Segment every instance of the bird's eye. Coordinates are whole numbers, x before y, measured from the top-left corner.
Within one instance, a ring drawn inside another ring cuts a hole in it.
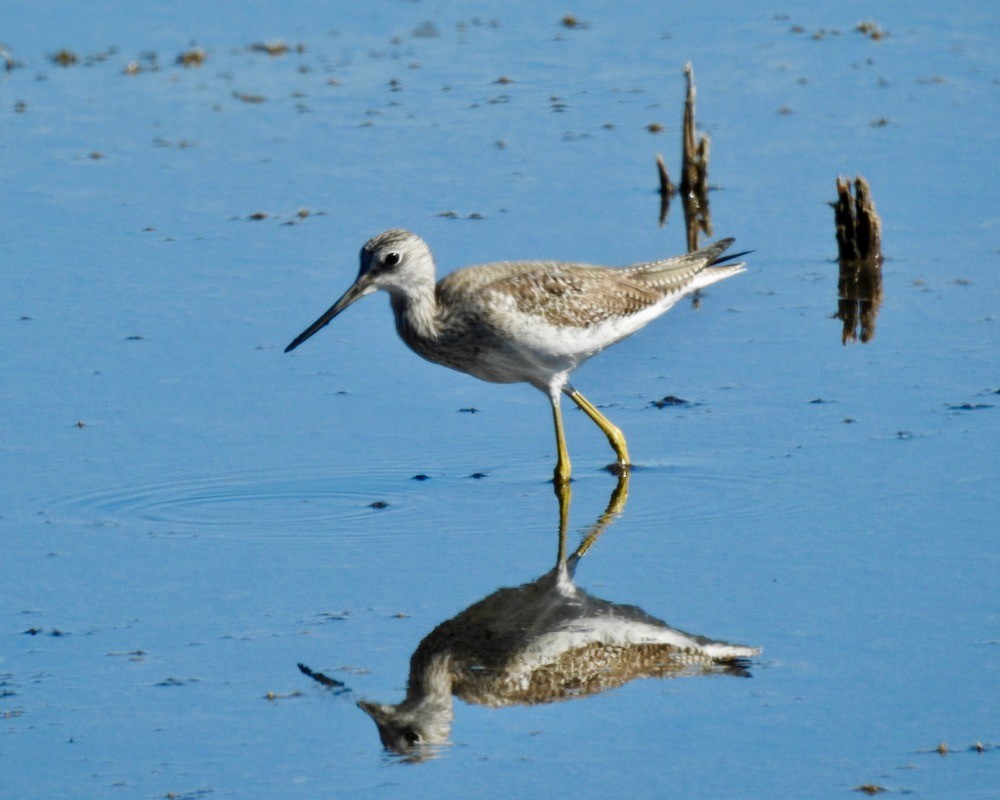
[[[389,252],[385,257],[383,262],[385,266],[392,267],[397,265],[400,261],[400,257],[399,253],[395,252]]]
[[[404,732],[404,737],[410,746],[414,746],[420,743],[421,739],[420,735],[416,732],[412,730],[408,730]]]

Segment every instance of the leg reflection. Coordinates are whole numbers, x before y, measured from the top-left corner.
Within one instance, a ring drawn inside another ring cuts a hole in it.
[[[566,555],[566,544],[570,509],[572,497],[572,490],[569,483],[555,485],[554,490],[559,502],[559,516],[557,566],[562,567],[569,565],[571,569],[605,531],[622,513],[627,502],[629,485],[629,473],[626,469],[618,475],[618,480],[605,510],[589,528],[580,544],[567,560]]]

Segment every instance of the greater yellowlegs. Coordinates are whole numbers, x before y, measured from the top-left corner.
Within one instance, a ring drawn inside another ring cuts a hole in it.
[[[617,456],[617,468],[627,470],[630,462],[623,433],[567,381],[571,371],[606,347],[630,335],[667,310],[682,297],[743,270],[743,263],[721,264],[719,257],[735,240],[726,238],[702,250],[671,258],[619,268],[550,261],[516,261],[492,263],[459,269],[435,283],[435,261],[425,241],[407,230],[393,229],[373,237],[361,248],[359,273],[353,285],[321,316],[286,347],[285,353],[297,347],[357,300],[380,289],[389,292],[399,337],[415,352],[426,359],[491,382],[527,382],[549,396],[557,440],[556,484],[570,480],[570,466],[560,408],[560,393],[566,393],[605,433]]]

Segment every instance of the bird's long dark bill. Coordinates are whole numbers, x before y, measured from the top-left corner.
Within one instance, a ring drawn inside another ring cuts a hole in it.
[[[285,348],[284,353],[290,352],[325,326],[342,311],[357,300],[371,292],[372,288],[369,284],[359,280],[319,318],[300,334]]]

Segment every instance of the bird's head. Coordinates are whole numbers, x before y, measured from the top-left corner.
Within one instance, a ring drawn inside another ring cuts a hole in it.
[[[395,295],[409,295],[434,282],[434,262],[427,244],[417,235],[402,229],[393,229],[377,235],[364,244],[360,252],[360,265],[358,275],[352,286],[322,315],[288,345],[284,352],[289,352],[324,327],[343,310],[361,298],[378,290],[385,290]]]
[[[399,705],[388,705],[364,701],[356,703],[376,723],[382,745],[387,751],[403,756],[408,760],[421,761],[436,757],[442,745],[447,745],[451,728],[452,712],[450,703],[443,705],[425,701],[413,704],[405,702]]]

